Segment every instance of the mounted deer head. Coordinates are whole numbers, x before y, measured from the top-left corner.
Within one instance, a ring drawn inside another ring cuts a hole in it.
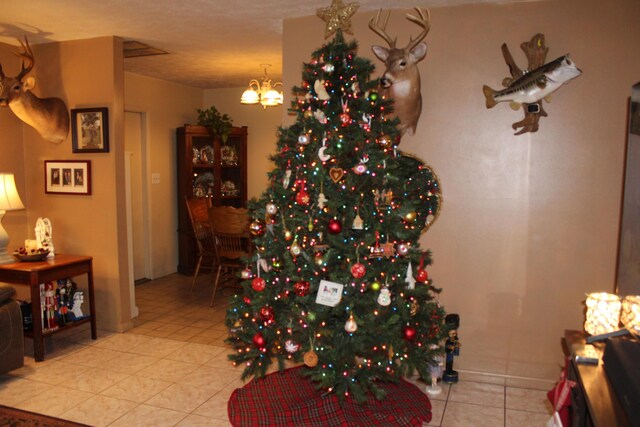
[[[392,39],[386,32],[386,27],[389,17],[389,11],[382,26],[380,26],[380,10],[376,18],[372,18],[369,24],[370,29],[383,38],[388,44],[389,48],[373,45],[372,49],[377,58],[385,63],[386,68],[380,80],[382,95],[394,99],[394,109],[393,116],[398,117],[400,121],[398,128],[401,134],[407,133],[414,135],[421,112],[422,104],[420,74],[416,64],[425,57],[427,50],[427,45],[422,41],[428,33],[430,28],[430,17],[428,9],[424,11],[416,6],[417,16],[407,14],[405,18],[421,27],[422,31],[415,39],[411,39],[405,48],[396,48],[396,39]]]
[[[39,98],[30,91],[35,85],[35,79],[31,77],[25,77],[34,67],[34,55],[25,36],[25,43],[19,40],[22,47],[22,52],[15,50],[14,54],[22,59],[22,69],[16,77],[6,77],[0,63],[0,106],[9,106],[16,116],[29,125],[36,129],[43,138],[56,143],[64,141],[67,137],[69,129],[69,115],[65,102],[58,98]]]

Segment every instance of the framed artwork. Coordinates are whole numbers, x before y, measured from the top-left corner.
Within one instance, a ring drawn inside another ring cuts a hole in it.
[[[68,161],[45,161],[45,194],[60,194],[91,195],[91,165],[90,161],[67,160]]]
[[[109,137],[108,128],[109,124],[107,108],[86,108],[82,109],[71,109],[72,139],[72,149],[73,153],[90,153],[109,152]]]

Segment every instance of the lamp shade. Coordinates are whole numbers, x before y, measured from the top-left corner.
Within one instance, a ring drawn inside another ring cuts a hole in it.
[[[603,292],[589,294],[586,301],[587,310],[585,323],[584,327],[585,331],[592,335],[597,335],[615,331],[619,329],[621,303],[620,298],[616,295]]]
[[[259,101],[259,94],[252,88],[248,88],[243,94],[241,98],[241,103],[244,104],[257,104]]]
[[[631,331],[636,333],[640,333],[640,296],[625,296],[622,301],[621,319],[620,319],[625,328]]]
[[[16,188],[14,175],[9,173],[0,173],[0,211],[7,211],[24,209],[25,207],[22,202]]]

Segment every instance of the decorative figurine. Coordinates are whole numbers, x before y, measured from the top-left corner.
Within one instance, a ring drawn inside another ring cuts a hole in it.
[[[438,379],[442,377],[443,371],[443,357],[440,355],[435,358],[436,364],[429,366],[429,371],[431,379],[431,383],[426,386],[426,392],[431,396],[435,396],[439,395],[442,391],[442,387],[438,386]],[[435,345],[432,347],[436,347]]]
[[[457,330],[459,326],[459,314],[448,314],[445,318],[445,324],[450,328],[448,337],[445,343],[446,362],[445,366],[445,370],[442,378],[445,383],[454,383],[458,382],[458,372],[453,369],[454,356],[458,356],[461,345],[458,338]]]
[[[58,326],[56,319],[56,314],[58,306],[56,295],[53,282],[49,282],[44,285],[45,291],[44,306],[45,312],[44,321],[44,325],[46,329],[56,329]]]
[[[70,312],[71,316],[71,320],[78,320],[84,317],[81,306],[84,301],[83,291],[76,291],[73,295],[73,305]]]
[[[43,248],[49,250],[49,254],[46,258],[53,258],[55,255],[54,247],[52,239],[52,226],[50,220],[47,218],[41,218],[41,217],[37,219],[35,230],[37,243],[39,248]]]

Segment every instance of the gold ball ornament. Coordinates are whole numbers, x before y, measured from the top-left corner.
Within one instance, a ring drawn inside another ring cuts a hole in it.
[[[286,241],[290,241],[293,237],[293,233],[289,230],[285,230],[284,234],[284,238]]]
[[[380,282],[376,281],[373,281],[370,286],[372,290],[377,291],[379,291],[381,289],[381,285]]]
[[[265,230],[265,226],[264,222],[258,219],[255,220],[250,223],[250,233],[254,236],[260,236],[264,234]]]
[[[274,215],[277,213],[278,209],[276,204],[272,202],[266,204],[265,209],[266,213],[270,215]]]
[[[386,148],[391,148],[393,144],[392,140],[389,136],[385,134],[381,134],[377,139],[377,142],[381,147]]]
[[[407,222],[412,222],[416,219],[417,215],[418,214],[414,211],[411,211],[406,214],[404,218]]]

